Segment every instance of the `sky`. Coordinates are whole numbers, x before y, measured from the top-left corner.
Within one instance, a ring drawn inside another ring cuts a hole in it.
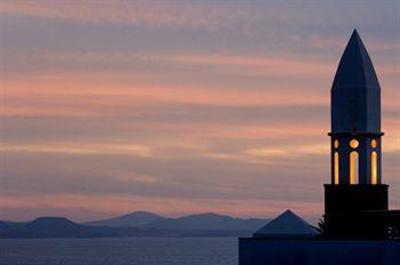
[[[243,217],[273,217],[288,208],[310,220],[316,220],[323,212],[323,184],[330,181],[329,151],[330,89],[338,62],[353,29],[357,28],[371,56],[382,88],[383,166],[383,181],[390,185],[391,208],[400,208],[400,1],[98,1],[0,1],[0,220],[30,220],[39,216],[66,216],[75,221],[85,221],[114,216],[138,210],[146,210],[169,216],[178,216],[195,213],[214,212]]]

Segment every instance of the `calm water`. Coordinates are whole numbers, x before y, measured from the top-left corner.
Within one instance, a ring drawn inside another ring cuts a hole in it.
[[[237,238],[113,238],[109,239],[4,239],[0,240],[0,265],[157,265],[187,265],[237,265],[238,261],[238,242]]]

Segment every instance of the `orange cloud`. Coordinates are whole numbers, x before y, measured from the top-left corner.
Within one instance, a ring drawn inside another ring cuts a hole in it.
[[[136,145],[127,143],[121,144],[107,144],[102,142],[97,144],[83,143],[74,144],[52,143],[30,144],[0,144],[0,152],[5,152],[9,153],[13,152],[34,153],[62,153],[66,154],[87,155],[105,154],[116,155],[135,155],[141,157],[152,157],[152,152],[151,148],[143,145]]]
[[[323,172],[329,172],[329,138],[325,135],[329,128],[329,88],[345,39],[334,33],[309,31],[309,18],[297,10],[288,10],[259,5],[196,3],[132,2],[20,1],[0,1],[0,11],[5,21],[2,31],[1,68],[0,116],[2,123],[2,142],[0,152],[8,164],[1,169],[7,179],[0,196],[0,219],[15,208],[27,218],[50,214],[68,215],[79,220],[86,220],[91,216],[109,216],[142,209],[174,215],[210,211],[245,216],[274,216],[289,207],[308,217],[322,212],[322,206],[317,197],[296,201],[285,199],[290,194],[311,193]],[[44,182],[38,185],[53,187],[60,183],[74,184],[77,174],[91,185],[105,174],[112,176],[109,183],[122,182],[125,187],[142,185],[167,190],[172,187],[160,184],[159,172],[153,176],[149,171],[157,169],[167,176],[182,174],[177,183],[192,186],[201,196],[180,198],[173,195],[159,197],[157,193],[146,196],[115,194],[91,195],[75,187],[81,194],[69,194],[62,185],[60,194],[49,194],[53,190],[46,190],[41,194],[24,193],[25,184],[36,178]],[[384,152],[394,158],[400,153],[398,107],[399,64],[394,55],[400,50],[399,44],[378,39],[382,35],[375,32],[375,38],[366,43],[369,49],[383,52],[375,65],[381,80],[384,112]],[[269,194],[278,186],[273,180],[298,173],[304,171],[303,179],[284,187],[280,199]],[[135,160],[134,168],[147,161],[149,165],[138,173],[120,167],[122,158],[128,166]],[[337,20],[337,13],[329,11],[312,23]],[[97,171],[85,163],[93,160],[99,168],[100,155],[106,155],[105,166]],[[22,192],[13,194],[7,190],[14,175],[8,173],[13,170],[20,178],[12,187]],[[396,162],[389,161],[387,179],[395,180]],[[49,165],[47,159],[72,159],[69,165]],[[245,194],[245,199],[231,199],[243,190],[251,190],[252,194]],[[229,199],[213,199],[220,191],[229,192]],[[356,12],[347,12],[370,19],[359,5]],[[187,172],[180,167],[197,166],[196,172]],[[41,169],[58,178],[42,178]],[[240,174],[235,175],[237,170],[229,170],[240,164]],[[259,193],[274,199],[258,199]],[[313,186],[300,182],[312,179]],[[178,164],[175,169],[168,168],[171,162]],[[21,161],[32,163],[21,168]],[[74,169],[73,175],[68,171],[71,164]],[[317,158],[320,163],[309,163]],[[136,46],[138,39],[144,42]],[[257,182],[265,176],[265,182]]]
[[[143,63],[159,65],[169,64],[174,65],[199,66],[220,67],[228,72],[237,67],[237,73],[252,75],[279,76],[298,76],[311,75],[315,76],[328,75],[334,71],[334,66],[321,61],[299,59],[299,58],[286,58],[281,55],[275,56],[234,55],[205,53],[201,54],[189,53],[171,53],[149,52],[132,52],[127,51],[123,52],[71,52],[51,53],[41,56],[42,60],[49,60],[55,62],[74,62],[77,64],[107,64],[111,62],[116,66],[120,63]]]

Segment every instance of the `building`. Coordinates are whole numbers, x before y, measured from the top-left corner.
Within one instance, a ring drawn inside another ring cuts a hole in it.
[[[381,107],[380,86],[370,57],[358,33],[354,30],[340,61],[331,90],[331,131],[329,135],[331,139],[331,183],[325,185],[325,213],[317,234],[309,224],[299,217],[287,212],[278,217],[255,233],[252,238],[239,238],[239,265],[254,265],[269,264],[273,265],[294,264],[306,265],[319,264],[327,265],[332,264],[378,264],[389,265],[400,264],[400,211],[388,210],[388,185],[383,184],[381,164],[382,156]]]
[[[303,219],[294,213],[290,210],[286,210],[286,211],[268,223],[260,229],[253,234],[253,238],[266,238],[264,237],[273,238],[303,238],[313,238],[319,234],[319,231],[314,227],[309,224]]]
[[[340,61],[331,90],[331,131],[329,135],[331,139],[331,184],[325,185],[325,201],[324,230],[325,236],[332,238],[353,238],[380,239],[396,236],[395,226],[388,216],[396,213],[388,211],[388,185],[382,183],[381,156],[382,149],[381,114],[381,97],[380,86],[371,60],[356,30],[355,29]]]

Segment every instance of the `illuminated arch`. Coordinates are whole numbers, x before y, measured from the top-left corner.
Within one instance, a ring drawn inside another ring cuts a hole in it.
[[[340,153],[336,152],[334,154],[334,183],[335,185],[339,184],[339,154]]]
[[[353,150],[350,154],[350,183],[351,185],[359,183],[358,182],[358,171],[359,157],[358,152],[354,151]]]
[[[371,184],[375,185],[378,184],[377,164],[378,156],[376,150],[371,153]]]

